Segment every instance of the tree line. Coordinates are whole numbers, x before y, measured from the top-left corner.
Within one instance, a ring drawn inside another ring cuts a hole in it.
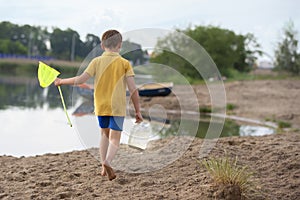
[[[81,40],[78,32],[69,28],[65,30],[58,28],[53,28],[52,32],[48,32],[47,27],[24,25],[18,25],[5,21],[0,23],[0,54],[9,54],[11,55],[32,57],[37,56],[46,56],[62,60],[69,60],[73,61],[77,60],[81,60],[87,56],[95,47],[101,43],[100,38],[93,34],[87,34],[84,41]],[[130,60],[135,64],[144,63],[144,53],[140,45],[129,41],[124,41],[123,45],[134,50],[123,55],[123,56]]]
[[[178,32],[188,36],[194,40],[202,46],[212,59],[223,76],[231,77],[235,71],[248,72],[253,66],[257,58],[257,56],[263,54],[253,34],[240,35],[230,30],[212,26],[197,26],[192,28],[188,28],[184,30],[177,30],[177,32],[170,34],[158,42],[157,47],[158,51],[153,52],[156,54],[152,59],[152,61],[164,64],[170,66],[174,66],[174,68],[186,76],[195,79],[201,79],[201,76],[193,66],[183,58],[169,51],[164,50],[160,52],[160,49],[181,49],[187,52],[192,50],[188,45],[190,45]],[[195,59],[200,60],[202,58],[203,62],[209,58],[201,52]]]
[[[49,32],[46,27],[25,25],[18,25],[5,21],[0,23],[0,53],[5,54],[23,55],[32,56],[49,56],[54,57],[58,59],[69,60],[74,60],[78,57],[81,58],[85,57],[87,53],[91,51],[95,46],[100,44],[100,40],[98,36],[91,34],[87,34],[84,41],[81,40],[79,35],[76,31],[69,28],[65,30],[62,30],[58,28],[53,28],[53,32]]]
[[[81,60],[98,45],[101,43],[100,38],[93,34],[87,34],[84,41],[81,40],[78,32],[69,28],[65,30],[58,28],[53,28],[52,32],[48,32],[47,27],[24,25],[18,25],[5,21],[0,23],[0,54],[8,54],[34,56],[36,55],[53,57],[57,59],[68,60]],[[260,45],[253,34],[236,34],[234,31],[214,26],[197,26],[181,30],[176,30],[190,37],[203,46],[215,63],[222,75],[230,77],[237,72],[247,72],[255,67],[257,57],[263,53]],[[300,74],[300,54],[298,48],[297,32],[292,22],[288,22],[286,26],[283,28],[282,41],[279,41],[275,50],[275,60],[274,64],[276,69],[289,71],[295,74]],[[155,51],[151,58],[151,62],[159,63],[173,67],[187,77],[196,78],[200,78],[195,71],[188,62],[179,56],[169,51]],[[123,47],[134,50],[126,53],[122,56],[132,61],[134,65],[143,64],[145,61],[145,55],[147,52],[143,51],[141,45],[128,41],[124,41]],[[155,49],[162,49],[167,45],[168,49],[177,48],[176,46],[185,42],[171,34],[159,40]]]
[[[248,72],[257,66],[256,62],[258,57],[264,53],[262,50],[260,45],[254,35],[250,33],[244,34],[237,34],[230,30],[214,26],[195,26],[195,27],[182,30],[178,29],[177,32],[182,33],[190,37],[202,46],[207,52],[215,63],[222,75],[228,77],[233,77],[238,73]],[[151,58],[151,62],[160,63],[174,68],[182,74],[192,79],[193,80],[202,78],[195,68],[183,58],[170,51],[164,49],[185,49],[189,52],[189,47],[183,47],[188,43],[176,33],[174,34],[170,34],[163,38],[157,43],[156,50],[153,57]],[[297,36],[298,32],[294,28],[293,22],[289,21],[283,28],[282,40],[278,42],[274,51],[275,55],[274,64],[276,70],[291,72],[293,74],[300,75],[300,56]],[[198,59],[204,55],[199,55]]]

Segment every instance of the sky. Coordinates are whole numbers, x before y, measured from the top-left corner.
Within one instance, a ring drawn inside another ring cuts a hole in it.
[[[282,39],[282,30],[284,26],[289,20],[293,21],[296,30],[300,31],[300,1],[296,0],[152,0],[150,1],[138,0],[33,0],[19,1],[21,0],[0,0],[0,21],[8,21],[22,25],[27,24],[37,26],[46,26],[50,32],[53,26],[63,29],[70,28],[78,32],[83,40],[87,33],[92,33],[100,37],[105,30],[114,28],[120,30],[122,33],[139,29],[148,28],[156,28],[172,30],[176,28],[184,29],[190,26],[205,25],[212,25],[232,30],[238,34],[242,34],[253,33],[257,40],[261,45],[263,51],[272,56],[277,44]],[[266,55],[263,59],[269,59]]]

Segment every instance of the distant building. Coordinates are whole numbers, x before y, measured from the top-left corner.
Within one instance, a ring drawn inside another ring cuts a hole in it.
[[[263,61],[260,61],[258,67],[260,69],[273,69],[274,67],[273,63],[270,61],[265,61],[267,60]]]

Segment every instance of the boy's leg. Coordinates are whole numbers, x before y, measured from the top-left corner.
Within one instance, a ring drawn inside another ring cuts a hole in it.
[[[112,117],[114,116],[110,117],[110,121],[109,126],[110,130],[109,137],[109,143],[106,156],[106,159],[103,166],[104,167],[110,181],[116,178],[116,176],[113,170],[110,166],[111,166],[111,163],[117,152],[119,147],[121,135],[122,127],[123,127],[124,117]]]
[[[109,128],[110,128],[109,143],[108,150],[106,158],[106,163],[109,167],[111,163],[116,154],[119,147],[121,135],[121,133],[123,126],[124,121],[124,117],[112,116],[110,117]]]
[[[104,176],[106,175],[103,165],[106,159],[108,147],[109,145],[109,137],[110,129],[108,128],[102,128],[100,129],[101,133],[100,147],[99,151],[100,155],[100,157],[102,165],[102,170],[101,175]]]
[[[109,136],[109,144],[106,156],[106,159],[105,164],[109,166],[111,166],[110,165],[118,150],[120,142],[121,132],[121,131],[112,130],[111,128]]]
[[[104,162],[103,167],[104,168],[106,173],[108,176],[109,180],[112,180],[116,178],[116,176],[113,169],[109,166],[111,166],[111,163],[116,154],[119,147],[121,132],[121,131],[112,130],[111,128],[109,136],[109,143],[107,152],[106,159]]]

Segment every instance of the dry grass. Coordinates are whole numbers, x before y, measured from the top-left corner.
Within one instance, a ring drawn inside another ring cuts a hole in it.
[[[248,192],[252,191],[253,190],[252,173],[248,171],[248,167],[246,166],[240,166],[237,164],[238,160],[237,157],[233,160],[232,160],[226,155],[225,157],[219,158],[211,158],[203,161],[202,163],[208,171],[217,185],[230,186],[234,187],[238,187],[241,192],[242,195],[246,197]]]

